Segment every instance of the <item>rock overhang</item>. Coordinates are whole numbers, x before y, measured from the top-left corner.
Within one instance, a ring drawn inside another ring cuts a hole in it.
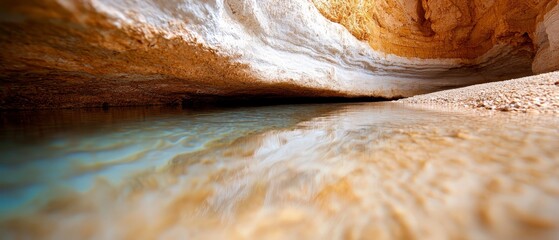
[[[160,104],[167,104],[197,96],[216,96],[361,97],[395,97],[412,95],[485,82],[508,79],[532,74],[532,69],[539,71],[557,70],[556,66],[537,67],[544,63],[548,65],[555,56],[555,32],[545,31],[555,27],[557,1],[528,1],[515,7],[506,0],[492,1],[493,5],[477,1],[466,5],[470,16],[468,21],[450,22],[451,27],[441,25],[452,11],[443,11],[446,1],[427,1],[406,5],[407,1],[356,1],[374,3],[375,8],[369,8],[372,21],[396,21],[390,27],[375,29],[371,22],[361,21],[370,32],[360,36],[343,19],[347,14],[335,19],[328,11],[336,9],[335,1],[322,1],[289,0],[279,3],[271,0],[193,0],[173,1],[153,0],[131,1],[26,1],[15,3],[2,2],[1,37],[2,52],[1,77],[4,90],[1,94],[2,108],[24,108],[97,106],[107,102],[110,106]],[[513,7],[507,11],[503,10],[505,25],[517,30],[495,30],[489,41],[478,44],[483,51],[467,50],[463,56],[456,46],[472,46],[482,31],[470,26],[481,18],[479,12],[496,11],[503,6]],[[396,6],[396,10],[379,15],[386,6]],[[464,43],[463,29],[468,29],[472,34]],[[407,19],[415,24],[416,30],[402,22]],[[408,51],[414,44],[409,44],[414,38],[417,42],[415,50]],[[446,40],[445,34],[450,31],[457,33]],[[346,8],[354,1],[342,1]],[[518,26],[513,25],[520,20],[527,20]],[[378,22],[381,27],[387,23]]]

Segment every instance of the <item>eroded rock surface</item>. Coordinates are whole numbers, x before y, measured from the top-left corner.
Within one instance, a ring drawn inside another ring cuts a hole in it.
[[[559,70],[559,5],[555,5],[555,7],[544,15],[543,19],[538,24],[536,34],[536,45],[538,50],[533,63],[533,71],[536,73],[551,72],[549,71]]]
[[[269,97],[315,96],[374,97],[401,97],[468,85],[529,75],[533,68],[538,72],[553,70],[557,67],[546,63],[555,58],[556,38],[554,17],[556,1],[530,1],[514,4],[510,1],[495,1],[493,5],[483,2],[468,5],[469,14],[453,22],[443,17],[456,13],[444,7],[444,1],[425,1],[422,12],[418,5],[403,5],[397,1],[361,1],[379,6],[369,15],[378,21],[377,11],[387,10],[378,29],[370,28],[365,39],[342,21],[342,25],[332,22],[327,12],[333,1],[286,0],[280,3],[272,0],[192,0],[172,1],[158,0],[118,1],[100,0],[96,1],[25,0],[17,2],[0,1],[0,79],[1,83],[0,104],[2,109],[167,104],[176,104],[202,97],[264,96]],[[473,26],[477,23],[492,22],[503,12],[503,20],[498,20],[504,31],[494,31],[491,36]],[[416,29],[405,22],[423,21],[421,27]],[[422,47],[410,51],[406,41]],[[436,54],[427,54],[422,49],[438,49]],[[345,1],[341,7],[352,8],[352,1]],[[540,63],[531,66],[535,52]],[[455,31],[451,38],[436,37]],[[383,39],[380,45],[375,45],[376,38]]]
[[[366,41],[376,50],[408,57],[433,58],[476,58],[484,54],[496,45],[501,44],[532,47],[532,42],[538,18],[547,12],[549,7],[557,4],[556,0],[519,1],[513,0],[494,0],[490,1],[482,0],[467,1],[463,0],[420,0],[416,1],[398,0],[377,0],[355,1],[323,0],[313,0],[317,6],[326,17],[345,26],[357,37]]]

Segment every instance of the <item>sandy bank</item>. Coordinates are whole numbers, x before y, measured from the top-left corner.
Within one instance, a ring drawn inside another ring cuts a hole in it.
[[[407,104],[437,106],[456,107],[475,109],[484,109],[496,111],[535,113],[559,114],[559,71],[556,72],[498,82],[475,85],[467,87],[437,92],[429,94],[420,95],[400,100],[398,102]]]

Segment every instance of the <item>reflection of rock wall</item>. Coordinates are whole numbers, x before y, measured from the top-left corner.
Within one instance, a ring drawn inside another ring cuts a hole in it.
[[[175,103],[202,96],[366,96],[389,97],[405,96],[478,83],[517,77],[531,74],[533,47],[525,41],[509,44],[512,40],[490,44],[472,58],[432,59],[408,58],[412,56],[422,57],[421,53],[394,55],[384,53],[401,53],[384,49],[372,50],[376,47],[360,41],[342,26],[326,19],[311,2],[303,0],[287,0],[279,2],[272,0],[183,0],[99,1],[23,0],[16,2],[0,1],[0,45],[3,50],[0,54],[0,104],[1,108],[69,107],[83,106],[160,104]],[[542,3],[538,3],[536,8],[527,8],[527,25]],[[396,25],[390,26],[395,32],[404,31],[407,27]],[[432,29],[438,29],[436,24],[432,24]]]
[[[536,45],[539,47],[533,63],[533,71],[536,73],[548,72],[550,71],[559,70],[559,5],[555,5],[553,9],[543,16],[543,20],[538,25],[536,33]]]

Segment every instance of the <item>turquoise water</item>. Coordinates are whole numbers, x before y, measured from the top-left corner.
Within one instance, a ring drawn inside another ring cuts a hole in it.
[[[559,233],[559,118],[551,115],[516,114],[485,111],[478,112],[436,108],[415,108],[396,103],[315,104],[241,108],[188,110],[165,108],[113,108],[109,110],[73,110],[26,112],[5,112],[1,114],[0,143],[0,238],[9,239],[463,239],[558,239]]]
[[[2,112],[2,127],[0,131],[0,213],[4,217],[14,212],[27,211],[39,202],[48,201],[49,192],[65,190],[84,192],[88,191],[96,181],[102,180],[114,185],[121,184],[123,180],[147,171],[156,171],[165,166],[177,155],[204,150],[209,147],[227,143],[239,137],[272,128],[286,127],[335,107],[324,105],[297,105],[228,109],[186,110],[170,108],[113,108],[107,111],[99,109],[79,110],[64,110],[29,112]]]

